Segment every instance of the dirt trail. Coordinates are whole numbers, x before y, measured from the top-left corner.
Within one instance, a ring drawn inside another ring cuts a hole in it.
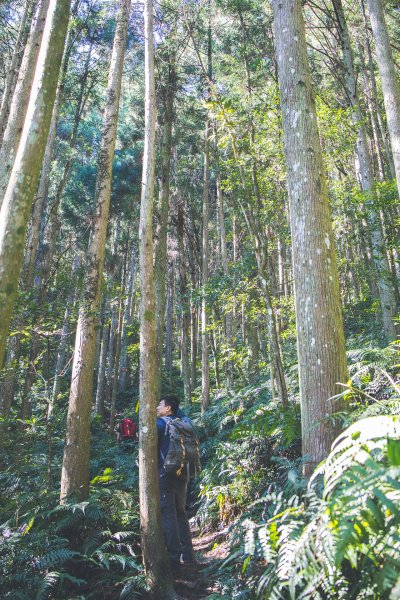
[[[218,594],[221,590],[217,582],[218,574],[218,565],[228,557],[228,553],[229,545],[226,539],[227,534],[227,530],[223,530],[209,535],[199,536],[194,531],[193,544],[196,556],[200,564],[194,568],[184,567],[181,575],[175,579],[175,588],[180,600],[204,600],[209,597],[212,593]]]

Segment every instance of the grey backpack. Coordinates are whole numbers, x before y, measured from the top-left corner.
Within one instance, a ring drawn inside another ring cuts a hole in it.
[[[183,476],[186,472],[188,478],[196,477],[201,468],[200,461],[199,443],[198,438],[191,423],[188,419],[183,419],[179,418],[171,419],[167,417],[162,417],[166,424],[166,428],[165,435],[169,436],[169,448],[167,454],[164,458],[164,468],[167,473],[178,477]]]

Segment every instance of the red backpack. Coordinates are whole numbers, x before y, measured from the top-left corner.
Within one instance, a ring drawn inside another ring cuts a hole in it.
[[[120,423],[118,429],[119,432],[122,438],[127,439],[135,439],[137,435],[137,424],[132,421],[132,420],[128,418],[124,418]]]

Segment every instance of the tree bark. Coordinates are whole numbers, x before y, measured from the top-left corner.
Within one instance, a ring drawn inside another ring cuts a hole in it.
[[[119,377],[119,391],[123,393],[126,389],[128,382],[128,363],[127,340],[128,336],[127,331],[128,326],[131,324],[131,308],[134,295],[136,291],[136,276],[135,255],[132,251],[129,271],[127,293],[124,310],[123,326],[121,342],[120,374]]]
[[[218,220],[219,224],[220,240],[222,271],[227,278],[229,272],[228,267],[228,259],[225,224],[224,205],[223,194],[222,192],[218,150],[217,131],[215,127],[215,148],[217,156],[216,183]],[[232,389],[234,380],[233,373],[233,365],[230,356],[233,349],[232,316],[230,311],[225,314],[225,329],[227,350],[226,353],[226,384],[228,389]]]
[[[191,404],[191,388],[190,373],[189,350],[189,340],[190,314],[188,306],[187,287],[187,279],[185,262],[184,257],[184,215],[181,197],[178,205],[177,226],[177,230],[179,257],[179,270],[180,296],[181,312],[182,316],[181,321],[181,354],[182,376],[184,387],[184,401],[186,405]]]
[[[37,251],[39,243],[42,219],[46,204],[49,185],[49,179],[55,141],[56,137],[56,129],[58,118],[61,98],[71,52],[71,46],[69,43],[71,36],[71,29],[67,34],[61,68],[61,74],[57,89],[46,147],[41,172],[38,189],[35,195],[30,225],[27,237],[24,260],[22,282],[24,289],[28,290],[32,288],[34,279],[34,271]],[[71,13],[72,16],[76,15],[79,0],[75,0]],[[79,117],[75,119],[75,130],[81,117],[79,113]]]
[[[0,146],[1,148],[4,133],[9,115],[13,96],[17,83],[19,71],[30,29],[35,4],[32,0],[28,0],[25,4],[24,14],[23,14],[17,40],[11,62],[6,79],[0,109]]]
[[[104,322],[102,332],[101,345],[97,380],[97,384],[95,404],[95,413],[100,416],[101,420],[104,420],[105,408],[105,376],[108,347],[110,331],[110,327],[107,322],[109,317],[110,309],[110,305],[107,298],[104,314]]]
[[[382,88],[386,112],[388,129],[391,143],[396,176],[397,186],[400,194],[400,84],[393,58],[391,46],[385,19],[382,0],[367,0],[368,9],[374,38],[377,57],[377,61],[382,84]]]
[[[171,266],[169,270],[170,274],[169,283],[167,291],[167,297],[165,315],[165,325],[166,329],[165,336],[165,369],[167,377],[167,381],[170,388],[172,387],[172,376],[173,354],[173,335],[174,325],[173,321],[174,313],[173,309],[174,301],[174,282],[173,278],[174,270]]]
[[[71,279],[72,281],[72,288],[68,298],[64,318],[63,329],[62,327],[60,343],[57,358],[52,393],[48,407],[48,418],[52,416],[53,409],[57,402],[60,385],[60,380],[65,363],[65,359],[67,350],[68,339],[70,334],[70,325],[71,311],[75,301],[77,282],[77,275],[79,267],[80,259],[79,255],[76,255],[73,262]]]
[[[150,590],[154,599],[175,598],[168,558],[163,540],[159,495],[159,487],[157,467],[156,386],[157,360],[155,318],[154,274],[153,269],[153,233],[152,229],[154,193],[155,149],[156,105],[155,100],[154,50],[153,27],[153,0],[144,0],[145,74],[145,131],[139,237],[140,287],[141,294],[140,305],[140,376],[139,393],[140,399],[139,422],[139,480],[140,524],[144,564]]]
[[[202,228],[203,232],[202,241],[202,285],[203,289],[202,293],[201,314],[201,339],[202,359],[201,363],[202,383],[201,408],[203,414],[209,406],[210,396],[209,351],[208,316],[206,302],[206,287],[208,282],[209,264],[208,266],[209,256],[209,146],[210,126],[209,119],[207,118],[205,130],[204,151],[204,178]]]
[[[111,58],[103,121],[103,129],[101,138],[96,185],[95,214],[93,220],[93,229],[87,255],[87,259],[84,298],[79,314],[76,336],[67,422],[67,430],[61,477],[61,502],[65,502],[74,497],[80,499],[87,498],[89,491],[90,416],[92,399],[96,328],[101,298],[102,279],[110,199],[112,166],[114,154],[117,126],[122,73],[130,7],[130,0],[119,0],[113,48]]]
[[[303,452],[308,461],[305,471],[308,476],[315,465],[327,455],[339,429],[333,421],[328,421],[326,417],[341,409],[343,402],[333,396],[342,391],[338,383],[347,381],[348,376],[334,238],[317,122],[316,110],[312,92],[301,0],[273,0],[276,47],[288,180],[292,236],[299,365]]]
[[[373,251],[373,259],[377,275],[377,282],[381,307],[384,332],[387,339],[394,339],[396,335],[394,319],[396,312],[396,305],[393,288],[390,278],[390,270],[385,251],[385,245],[380,220],[379,211],[376,206],[376,195],[374,191],[374,183],[371,160],[367,143],[367,138],[362,116],[360,111],[352,49],[346,21],[341,0],[332,0],[336,15],[339,35],[343,53],[345,88],[352,117],[357,132],[356,147],[361,188],[367,196],[366,210]]]
[[[69,15],[69,0],[50,0],[44,32],[22,136],[1,209],[0,218],[0,312],[2,316],[0,323],[0,367],[2,366],[8,330],[17,292],[18,281],[23,255],[27,223],[39,177],[49,129],[66,35]]]
[[[161,390],[161,381],[166,302],[167,245],[170,186],[173,108],[176,80],[173,58],[168,66],[169,70],[167,86],[165,92],[163,121],[163,132],[161,150],[161,168],[158,219],[156,237],[154,272],[154,277],[156,312],[156,328],[157,362],[156,393],[159,397]]]
[[[46,18],[50,4],[50,0],[41,0],[36,14],[33,21],[28,43],[25,50],[19,72],[16,86],[9,111],[9,115],[0,151],[0,209],[3,202],[5,194],[21,138],[28,107],[31,92],[35,75],[35,70],[37,63],[45,28]],[[57,71],[57,78],[59,71],[59,65]]]

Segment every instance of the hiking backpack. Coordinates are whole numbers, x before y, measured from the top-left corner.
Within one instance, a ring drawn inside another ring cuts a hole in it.
[[[200,462],[199,441],[192,424],[188,420],[184,420],[180,418],[172,419],[166,417],[162,417],[166,424],[166,429],[165,433],[169,438],[169,448],[164,460],[164,468],[167,473],[178,477],[182,475],[186,472],[189,478],[196,477],[201,468]]]
[[[136,438],[137,432],[137,425],[132,420],[128,418],[124,418],[120,423],[118,429],[119,432],[122,438],[127,439],[129,438],[132,439]]]

